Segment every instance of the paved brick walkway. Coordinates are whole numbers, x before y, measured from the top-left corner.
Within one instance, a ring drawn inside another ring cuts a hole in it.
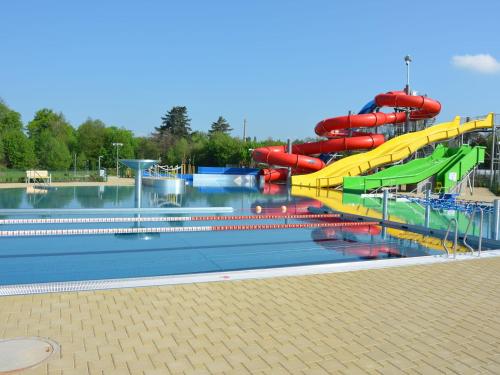
[[[360,373],[393,374],[472,374],[483,373],[500,374],[500,258],[311,276],[89,292],[7,297],[0,297],[0,337],[45,336],[55,340],[63,346],[60,355],[43,366],[30,370],[25,374],[207,374],[211,373],[254,374],[356,374]]]

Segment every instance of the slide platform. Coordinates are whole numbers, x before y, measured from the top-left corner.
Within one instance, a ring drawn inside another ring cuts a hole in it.
[[[442,191],[447,192],[453,187],[471,170],[477,165],[484,162],[485,147],[472,147],[468,145],[461,146],[460,148],[449,148],[440,144],[436,148],[430,157],[416,159],[402,165],[396,165],[374,174],[360,177],[345,177],[343,180],[343,188],[344,192],[362,193],[382,187],[412,184],[416,184],[425,180],[435,175],[434,188],[438,187]]]
[[[344,177],[360,175],[380,166],[397,162],[408,157],[424,146],[437,142],[457,137],[461,134],[474,130],[490,128],[493,126],[493,114],[490,114],[483,119],[471,121],[461,124],[459,115],[452,121],[435,125],[420,131],[403,135],[392,139],[378,147],[368,152],[347,157],[335,162],[316,172],[305,175],[292,176],[292,185],[322,188],[334,187],[342,184]]]

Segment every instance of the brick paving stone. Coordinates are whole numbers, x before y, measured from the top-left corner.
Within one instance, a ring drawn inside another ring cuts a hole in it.
[[[47,363],[22,373],[35,375],[58,374],[267,374],[295,373],[312,374],[400,373],[417,374],[500,374],[500,293],[500,257],[462,262],[283,278],[69,293],[0,297],[0,338],[45,335],[61,344],[61,352]]]

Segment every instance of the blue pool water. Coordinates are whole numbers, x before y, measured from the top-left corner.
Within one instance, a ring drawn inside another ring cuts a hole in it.
[[[399,237],[390,231],[384,236],[380,227],[372,225],[364,225],[359,227],[267,230],[262,231],[201,232],[153,234],[148,236],[120,235],[101,235],[0,238],[0,285],[60,281],[139,277],[303,265],[355,261],[396,257],[418,256],[441,253],[438,249],[423,242]],[[143,192],[142,207],[199,207],[232,206],[238,215],[255,215],[255,206],[261,206],[264,213],[281,213],[281,206],[286,206],[289,213],[306,213],[309,206],[322,207],[321,202],[308,198],[291,196],[289,192],[281,188],[272,192],[246,188],[198,188],[187,186],[184,195],[165,194],[145,188]],[[22,189],[5,189],[0,191],[0,208],[103,208],[134,207],[134,187],[117,187],[68,187],[36,193]],[[134,223],[86,224],[1,225],[0,230],[73,228],[134,227]],[[276,220],[235,222],[225,221],[150,223],[140,223],[142,227],[279,223],[301,223],[309,221],[277,219]],[[22,217],[42,217],[36,215]]]

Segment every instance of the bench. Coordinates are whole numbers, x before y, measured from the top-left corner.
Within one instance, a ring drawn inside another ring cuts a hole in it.
[[[51,174],[46,170],[28,170],[29,171],[26,171],[25,183],[29,183],[33,180],[34,182],[38,182],[51,183]]]

